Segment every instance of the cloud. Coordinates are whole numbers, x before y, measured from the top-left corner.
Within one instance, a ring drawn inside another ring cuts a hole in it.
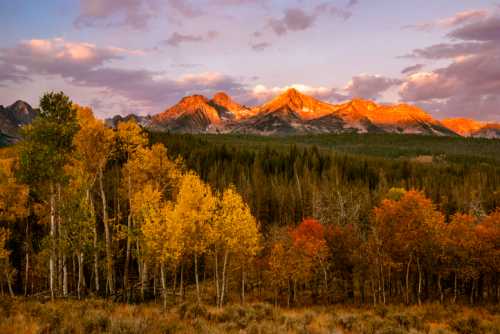
[[[30,80],[29,75],[26,70],[24,70],[14,65],[6,63],[0,62],[0,87],[4,86],[8,83],[18,83]]]
[[[352,15],[352,13],[349,8],[351,8],[356,5],[356,1],[352,2],[352,1],[348,4],[347,9],[346,9],[336,6],[331,3],[323,3],[318,5],[315,9],[316,16],[317,15],[324,15],[324,14],[328,15],[332,17],[337,17],[345,20],[349,19]]]
[[[445,18],[436,20],[431,22],[426,22],[413,25],[408,25],[402,28],[407,28],[425,31],[431,30],[437,28],[448,28],[468,23],[485,18],[488,14],[488,11],[484,10],[470,10],[460,12],[450,17]]]
[[[257,51],[262,51],[272,46],[271,45],[271,44],[267,42],[259,42],[257,43],[253,43],[250,45],[252,49],[252,50]]]
[[[417,72],[408,76],[400,88],[399,94],[403,100],[417,103],[445,116],[467,116],[487,120],[500,119],[500,37],[498,33],[500,29],[500,17],[493,11],[485,15],[479,15],[470,20],[462,21],[456,21],[459,26],[453,28],[447,37],[459,42],[435,44],[426,48],[413,50],[409,56],[427,59],[439,59],[451,61],[448,65],[426,72]]]
[[[357,6],[359,4],[359,0],[350,0],[347,5],[347,8],[351,8]]]
[[[412,58],[419,58],[435,60],[442,59],[446,59],[464,57],[466,56],[499,50],[499,45],[496,43],[465,42],[464,42],[459,43],[442,43],[419,49],[415,49],[409,54],[403,57]]]
[[[186,0],[168,0],[169,7],[185,18],[192,18],[200,16],[204,14],[204,11],[192,4],[190,1]]]
[[[131,103],[139,104],[149,112],[157,112],[166,106],[174,103],[183,96],[196,92],[201,93],[211,93],[222,90],[239,95],[244,88],[238,79],[218,73],[195,73],[172,79],[159,72],[140,69],[129,69],[110,67],[112,61],[122,58],[129,51],[117,48],[100,48],[92,44],[86,43],[68,42],[61,38],[44,40],[33,40],[25,41],[13,47],[0,49],[0,64],[10,64],[7,68],[0,66],[0,83],[12,80],[10,71],[13,67],[25,69],[22,73],[13,79],[18,81],[27,80],[32,76],[55,76],[63,78],[70,84],[83,87],[97,88],[112,96],[121,96]]]
[[[424,68],[426,66],[423,64],[417,64],[415,65],[409,66],[405,68],[400,72],[403,74],[411,74],[415,72],[417,72]]]
[[[485,41],[500,41],[500,16],[492,16],[480,21],[474,22],[454,30],[448,34],[449,37],[458,39],[462,40]]]
[[[168,45],[173,47],[177,47],[184,43],[194,43],[210,41],[218,37],[219,33],[215,31],[209,31],[204,35],[199,35],[183,34],[176,32],[172,33],[172,34],[164,43]]]
[[[402,82],[400,79],[390,78],[378,75],[374,75],[362,74],[363,75],[354,76],[344,89],[351,97],[359,97],[367,99],[377,99],[382,93],[386,91],[393,86],[401,84]]]
[[[322,3],[318,5],[309,13],[300,8],[286,8],[283,15],[280,19],[273,18],[268,21],[268,26],[278,35],[283,35],[290,31],[303,31],[313,26],[317,19],[321,16],[337,17],[345,20],[349,18],[352,14],[349,10],[338,7],[330,3]]]
[[[80,13],[74,22],[75,26],[79,28],[96,26],[100,25],[109,26],[127,26],[137,30],[142,30],[146,28],[150,20],[155,16],[157,5],[157,0],[108,0],[104,1],[100,0],[80,0]]]

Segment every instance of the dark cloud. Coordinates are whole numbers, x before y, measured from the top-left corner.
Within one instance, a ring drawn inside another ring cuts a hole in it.
[[[271,45],[270,43],[266,42],[261,42],[252,44],[251,45],[252,50],[257,51],[262,51],[270,47]]]
[[[200,16],[204,14],[204,11],[187,0],[168,0],[169,7],[174,10],[179,14],[184,17],[188,18],[192,18]]]
[[[473,117],[485,120],[499,120],[500,116],[500,19],[495,12],[483,17],[477,17],[472,21],[468,21],[453,29],[447,36],[456,40],[462,40],[462,42],[436,44],[426,48],[412,51],[410,56],[428,59],[447,59],[451,61],[449,65],[427,72],[415,73],[407,77],[406,81],[401,85],[400,94],[402,99],[419,104],[444,116],[452,116]]]
[[[466,56],[499,50],[499,45],[495,43],[467,42],[460,43],[442,43],[419,49],[415,49],[409,54],[405,56],[409,58],[438,59],[446,59]]]
[[[346,9],[336,6],[331,3],[323,3],[318,5],[315,9],[315,10],[316,15],[324,15],[324,14],[328,15],[332,17],[337,17],[345,20],[349,19],[352,15],[352,13],[350,9]],[[353,6],[350,2],[347,8],[349,8],[353,7],[356,3],[356,0]]]
[[[199,35],[183,34],[176,32],[172,33],[172,34],[164,43],[170,46],[177,47],[184,43],[193,43],[210,41],[218,37],[219,33],[215,31],[210,31],[203,35]]]
[[[420,70],[424,68],[426,66],[423,64],[417,64],[405,68],[400,72],[403,74],[409,74],[420,71]]]
[[[7,82],[14,83],[19,83],[24,81],[29,80],[29,73],[26,71],[19,68],[14,65],[7,63],[0,62],[0,87],[5,86]]]
[[[359,0],[350,0],[347,5],[347,8],[351,8],[354,7],[359,4]]]
[[[454,30],[448,34],[449,37],[463,40],[484,41],[500,41],[500,16],[493,16],[480,21],[471,23]]]
[[[313,26],[317,19],[321,16],[337,17],[345,20],[352,16],[350,10],[338,7],[330,3],[325,2],[316,6],[310,13],[301,8],[286,8],[283,15],[280,19],[273,18],[268,21],[268,26],[278,35],[283,35],[290,31],[303,31]]]
[[[155,16],[157,0],[108,0],[104,1],[100,0],[80,0],[80,12],[74,23],[76,27],[80,28],[85,27],[102,25],[107,26],[128,26],[135,29],[141,30],[146,28],[150,19]]]
[[[350,97],[359,97],[367,99],[377,99],[382,93],[386,91],[393,86],[401,84],[403,82],[399,79],[395,79],[377,75],[357,75],[359,76],[354,76],[345,89]]]

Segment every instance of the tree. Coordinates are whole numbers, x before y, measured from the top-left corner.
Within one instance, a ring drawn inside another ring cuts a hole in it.
[[[137,165],[133,163],[134,157],[137,151],[140,150],[146,146],[148,142],[147,136],[138,124],[135,121],[131,120],[127,122],[120,122],[117,126],[117,142],[115,155],[126,161],[126,163],[123,167],[123,179],[129,206],[129,211],[127,221],[127,241],[126,248],[125,265],[123,277],[123,285],[125,289],[128,289],[128,276],[130,264],[132,237],[133,217],[132,199],[134,195],[134,186],[138,182],[133,182],[133,176],[135,173],[134,167]],[[141,279],[145,275],[140,275]]]
[[[268,253],[267,261],[270,277],[270,284],[274,289],[274,293],[275,305],[278,306],[278,299],[280,290],[288,285],[288,292],[287,305],[290,306],[291,291],[289,283],[294,267],[293,255],[291,251],[292,245],[288,233],[283,230],[285,229],[281,229],[276,232],[277,239],[270,244],[269,255]]]
[[[56,293],[54,283],[56,248],[56,221],[60,221],[57,210],[56,196],[59,191],[64,178],[63,168],[67,161],[72,148],[73,135],[78,131],[78,125],[76,117],[76,111],[72,106],[70,99],[63,93],[55,93],[51,92],[43,95],[40,100],[40,113],[29,126],[23,129],[24,140],[21,145],[20,160],[22,180],[31,187],[33,191],[37,191],[41,197],[48,198],[50,209],[50,237],[51,251],[49,259],[49,282],[52,299]],[[65,267],[64,258],[57,261]],[[48,185],[49,191],[47,195],[44,191]]]
[[[482,273],[489,276],[491,281],[493,282],[494,290],[490,295],[493,295],[495,301],[500,300],[500,293],[499,280],[498,278],[500,274],[500,208],[496,208],[496,210],[492,212],[482,220],[482,222],[475,227],[475,235],[477,236],[479,244],[476,250],[479,254],[479,260],[481,265]],[[482,291],[478,291],[477,295],[481,298],[483,294]]]
[[[476,246],[478,242],[475,230],[478,220],[474,217],[468,214],[457,213],[451,217],[451,221],[445,228],[444,238],[442,240],[445,256],[445,260],[449,267],[449,271],[453,273],[453,302],[456,301],[458,293],[458,280],[469,281],[476,279],[479,273],[477,263],[479,255],[476,251]]]
[[[12,283],[12,279],[15,269],[10,265],[9,258],[11,252],[8,250],[6,245],[10,234],[8,227],[2,225],[3,222],[11,223],[26,218],[28,214],[28,208],[27,208],[29,189],[26,185],[19,184],[15,178],[14,169],[15,159],[10,158],[0,159],[0,266],[5,276],[9,288],[9,292],[13,295]]]
[[[228,258],[232,255],[236,256],[241,261],[242,275],[242,301],[244,300],[245,274],[244,268],[247,261],[256,255],[259,250],[259,242],[260,236],[256,220],[252,215],[249,208],[245,203],[234,187],[232,186],[225,190],[218,202],[217,210],[215,214],[214,222],[215,242],[215,264],[217,300],[218,307],[222,307],[226,290],[226,282]],[[219,273],[218,262],[219,253],[223,254],[222,279],[221,285],[219,285]]]
[[[289,232],[291,237],[293,247],[292,254],[295,263],[292,277],[294,281],[294,297],[295,295],[295,286],[297,283],[302,284],[309,282],[317,271],[321,270],[323,278],[325,293],[328,289],[327,265],[328,263],[329,251],[325,237],[325,232],[322,224],[318,221],[314,219],[304,219],[298,226]]]
[[[418,280],[417,299],[420,304],[421,298],[423,273],[422,266],[422,258],[432,258],[437,250],[436,233],[444,223],[444,217],[436,208],[434,204],[421,193],[414,190],[406,191],[402,195],[398,189],[396,199],[386,199],[377,207],[373,211],[373,235],[381,242],[377,242],[379,246],[378,254],[387,254],[395,261],[406,265],[406,303],[409,303],[409,292],[411,265],[414,260],[417,264]],[[379,260],[380,284],[383,296],[385,296],[385,286],[383,262]]]
[[[183,226],[184,243],[186,248],[186,252],[194,256],[194,263],[197,301],[201,304],[198,269],[198,258],[205,253],[213,242],[214,238],[214,233],[213,218],[216,205],[216,201],[209,186],[202,182],[198,176],[192,172],[189,172],[182,177],[176,203],[174,210],[174,216]]]
[[[167,200],[172,200],[174,195],[177,191],[181,174],[181,167],[179,162],[175,162],[169,159],[165,147],[161,144],[155,144],[151,148],[137,147],[123,168],[124,180],[125,181],[124,188],[126,189],[127,197],[134,198],[137,192],[141,193],[147,185],[160,192],[163,198]],[[142,204],[134,201],[129,201],[130,209],[127,225],[127,249],[124,274],[124,286],[127,287],[128,273],[132,228],[134,224],[136,229],[140,233],[142,220],[140,216],[135,215],[140,209]],[[146,280],[147,270],[147,262],[141,257],[142,253],[138,246],[137,251],[141,265],[141,279],[144,288]]]
[[[106,193],[104,187],[104,172],[106,165],[112,154],[114,147],[115,136],[112,129],[105,126],[104,122],[95,118],[90,108],[75,106],[77,112],[80,129],[76,134],[74,138],[74,142],[75,150],[74,155],[75,159],[83,171],[82,177],[81,181],[86,193],[90,214],[95,219],[94,205],[90,193],[91,189],[97,180],[98,182],[102,205],[102,220],[104,225],[105,237],[106,267],[106,277],[109,293],[114,293],[113,265],[113,257],[111,249],[111,235],[110,231],[107,200]],[[99,291],[97,240],[97,221],[95,221],[94,236],[94,246],[95,250],[94,259],[95,278],[96,290]]]
[[[144,241],[145,252],[147,256],[152,258],[159,262],[161,274],[161,282],[163,291],[164,307],[166,307],[167,292],[165,278],[165,270],[169,268],[175,270],[182,256],[184,250],[183,237],[183,229],[180,221],[176,220],[173,213],[173,206],[171,202],[164,202],[160,191],[156,190],[148,183],[142,192],[136,193],[134,197],[135,207],[140,206],[140,213],[143,218],[141,229]]]

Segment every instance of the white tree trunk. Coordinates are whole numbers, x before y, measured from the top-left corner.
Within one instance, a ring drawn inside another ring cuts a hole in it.
[[[51,298],[54,299],[55,294],[54,289],[54,268],[55,246],[55,201],[54,188],[52,183],[50,189],[50,227],[51,249],[49,261],[49,285],[51,294]]]
[[[107,209],[107,204],[106,195],[104,190],[103,177],[102,167],[99,171],[99,186],[101,195],[103,220],[105,233],[105,241],[106,263],[106,270],[107,284],[110,294],[114,294],[113,269],[113,264],[111,248],[111,239]]]

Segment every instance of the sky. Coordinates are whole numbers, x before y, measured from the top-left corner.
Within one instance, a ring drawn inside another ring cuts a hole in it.
[[[420,106],[439,119],[454,117],[466,117],[486,121],[500,121],[500,2],[484,0],[170,0],[0,0],[0,104],[9,105],[20,98],[37,107],[40,95],[48,91],[63,91],[79,104],[91,106],[99,117],[106,118],[118,114],[154,114],[164,110],[186,95],[201,94],[211,97],[216,91],[225,91],[238,102],[251,106],[261,103],[291,87],[335,104],[352,98],[372,99],[381,103],[408,103]]]

